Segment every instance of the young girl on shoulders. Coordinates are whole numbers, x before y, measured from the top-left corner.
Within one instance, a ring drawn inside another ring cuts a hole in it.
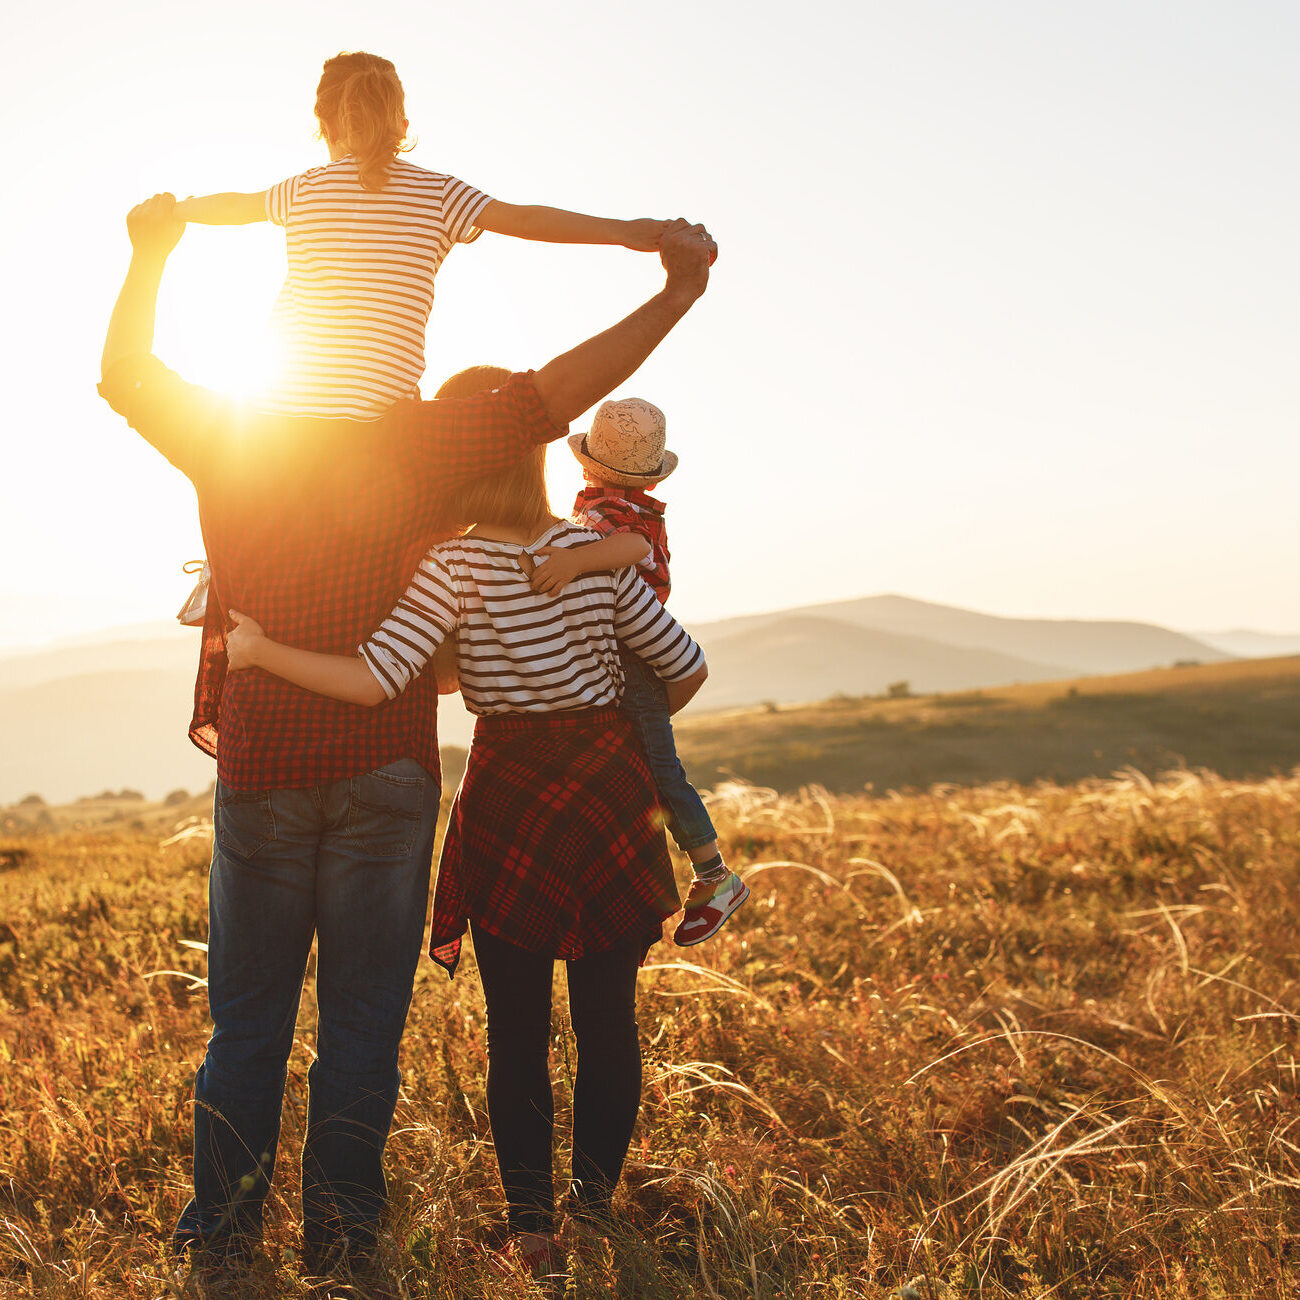
[[[376,419],[394,401],[413,394],[424,369],[425,336],[437,271],[454,244],[473,242],[483,230],[546,242],[621,245],[637,251],[654,251],[670,221],[606,219],[548,207],[515,205],[497,200],[457,178],[411,165],[398,156],[409,149],[403,88],[391,61],[358,51],[326,60],[314,108],[331,161],[255,193],[221,193],[179,201],[176,213],[190,223],[225,225],[269,220],[287,230],[288,274],[275,311],[287,351],[282,376],[263,403],[266,410],[289,415],[360,419]]]

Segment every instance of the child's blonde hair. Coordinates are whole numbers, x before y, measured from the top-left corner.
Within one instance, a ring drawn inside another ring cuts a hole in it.
[[[407,123],[403,88],[391,61],[366,52],[343,52],[325,62],[317,91],[315,110],[323,134],[330,141],[346,149],[356,161],[362,186],[369,190],[383,189],[390,166],[398,153],[407,151],[413,146],[406,138]]]

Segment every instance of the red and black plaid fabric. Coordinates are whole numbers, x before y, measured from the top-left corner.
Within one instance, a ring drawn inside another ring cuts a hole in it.
[[[670,593],[669,558],[664,517],[666,505],[638,489],[622,489],[625,495],[617,497],[606,495],[607,490],[601,487],[588,486],[578,493],[573,506],[573,518],[603,535],[619,532],[630,532],[644,537],[652,546],[649,564],[638,565],[637,572],[651,587],[662,604],[666,602]]]
[[[660,937],[662,921],[680,907],[652,779],[625,717],[613,707],[569,713],[492,715],[478,719],[466,771],[450,813],[435,889],[430,944],[432,957],[453,975],[459,956],[461,938],[471,918],[490,933],[528,951],[570,960],[624,943],[652,944]]]
[[[217,757],[220,779],[234,789],[301,788],[324,784],[411,756],[438,777],[435,675],[428,672],[397,699],[371,710],[310,693],[257,669],[227,675],[223,638],[230,608],[252,616],[279,642],[329,654],[352,654],[398,603],[424,551],[450,533],[439,506],[440,490],[511,465],[537,443],[553,440],[566,431],[552,423],[529,375],[517,374],[498,390],[457,400],[399,402],[380,421],[356,422],[257,415],[183,380],[151,355],[129,358],[115,365],[99,389],[111,406],[194,483],[215,593],[208,604],[190,733],[196,745]]]

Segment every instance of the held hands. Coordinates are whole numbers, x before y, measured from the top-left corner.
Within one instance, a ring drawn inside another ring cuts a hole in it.
[[[127,229],[133,248],[138,253],[165,259],[179,240],[185,228],[185,221],[176,214],[176,201],[173,194],[157,194],[132,208],[127,217]]]
[[[625,221],[623,225],[624,231],[623,246],[634,251],[653,252],[659,249],[661,237],[675,224],[671,221],[645,218]]]
[[[235,626],[226,634],[225,641],[228,671],[239,671],[257,666],[258,654],[265,639],[265,634],[260,624],[250,617],[232,609],[228,613]]]
[[[576,552],[579,548],[570,548],[547,546],[534,551],[535,560],[529,578],[532,589],[537,592],[558,596],[570,582],[582,572]]]
[[[693,300],[702,295],[707,287],[710,267],[717,258],[717,245],[703,224],[688,224],[684,219],[678,219],[662,237],[660,243],[661,262],[667,274],[667,286],[687,294]]]

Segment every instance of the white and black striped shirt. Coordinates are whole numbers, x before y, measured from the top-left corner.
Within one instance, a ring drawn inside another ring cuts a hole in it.
[[[561,521],[527,546],[470,536],[442,543],[429,550],[398,606],[359,651],[390,699],[400,694],[454,629],[458,636],[458,668],[464,703],[475,714],[558,711],[614,704],[621,694],[623,674],[617,652],[620,640],[667,682],[693,674],[705,661],[701,649],[659,602],[650,587],[631,568],[580,575],[557,596],[534,592],[520,566],[519,554],[546,546],[571,547],[600,539],[594,532]]]
[[[461,180],[394,160],[382,191],[368,191],[360,183],[357,166],[351,157],[291,177],[265,192],[267,219],[286,228],[288,274],[275,310],[285,349],[282,376],[261,405],[273,413],[333,418],[372,419],[415,390],[424,369],[425,330],[433,302],[435,274],[454,243],[470,243],[482,232],[473,224],[491,198]]]

